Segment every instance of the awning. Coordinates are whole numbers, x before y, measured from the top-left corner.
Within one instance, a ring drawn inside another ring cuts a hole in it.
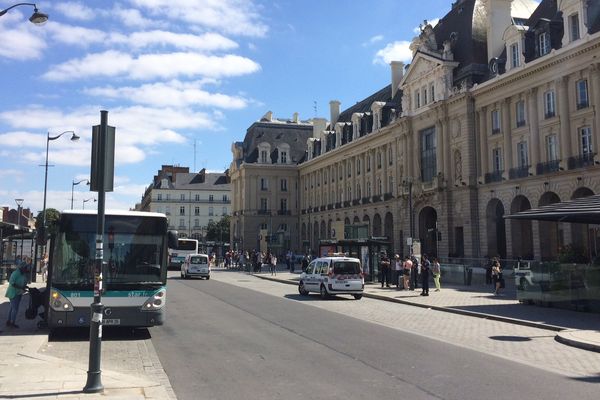
[[[515,214],[505,216],[504,218],[512,219],[536,220],[591,224],[600,224],[600,195],[594,195],[586,197],[552,204],[538,208],[526,210]]]
[[[22,225],[20,226],[2,221],[0,221],[0,231],[1,235],[0,235],[3,239],[23,233],[24,235],[28,235],[32,230],[27,227]]]

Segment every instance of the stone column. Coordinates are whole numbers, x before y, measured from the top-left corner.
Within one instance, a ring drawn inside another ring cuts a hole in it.
[[[530,174],[535,174],[537,165],[541,160],[541,156],[543,147],[540,140],[539,125],[538,100],[538,91],[535,87],[530,89],[528,96],[528,115],[531,141],[530,145],[531,157],[531,163]]]
[[[570,99],[568,87],[569,85],[569,76],[563,76],[555,81],[558,90],[557,91],[556,101],[558,102],[560,123],[560,151],[561,163],[566,171],[566,165],[569,157],[573,156],[570,133],[570,120],[569,109]]]
[[[479,142],[480,146],[479,150],[480,154],[480,170],[481,174],[480,179],[481,182],[485,182],[485,174],[489,172],[488,151],[489,151],[487,138],[488,134],[487,121],[488,116],[487,113],[487,107],[482,107],[479,112]]]
[[[506,98],[502,103],[502,128],[504,139],[504,155],[505,163],[504,167],[505,173],[504,175],[507,180],[509,176],[509,171],[513,166],[512,146],[511,127],[511,114],[510,112],[511,102],[510,98]]]

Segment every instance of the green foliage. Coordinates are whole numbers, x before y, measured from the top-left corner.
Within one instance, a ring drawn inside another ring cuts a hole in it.
[[[573,244],[568,244],[560,249],[558,257],[561,263],[577,263],[581,264],[588,263],[589,259],[585,252],[584,248],[581,246]]]
[[[38,233],[38,240],[37,238],[39,244],[44,244],[50,235],[55,234],[58,230],[58,221],[60,217],[60,213],[58,210],[51,208],[46,208],[46,225],[47,229],[44,234],[42,227],[43,221],[43,212],[40,211],[36,217],[35,228]]]
[[[221,242],[229,242],[230,232],[230,216],[227,215],[222,217],[219,221],[216,222],[214,221],[208,223],[207,230],[206,240],[210,241]]]

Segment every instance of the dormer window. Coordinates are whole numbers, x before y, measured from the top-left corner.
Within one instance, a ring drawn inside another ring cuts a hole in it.
[[[428,103],[428,92],[426,87],[423,87],[422,90],[423,101],[423,105],[427,105]]]
[[[432,84],[430,86],[430,101],[433,102],[435,101],[435,86],[436,85]]]
[[[258,145],[259,157],[259,161],[257,162],[264,164],[269,164],[271,163],[270,156],[270,151],[271,149],[269,143],[267,143],[263,142]]]
[[[421,97],[420,92],[418,89],[415,94],[415,106],[416,108],[420,108],[421,106]]]
[[[570,40],[571,42],[580,39],[580,32],[579,15],[580,14],[576,13],[569,16],[569,22]]]
[[[511,64],[511,68],[515,68],[519,66],[520,64],[519,46],[518,43],[515,43],[510,46],[511,61],[510,59]]]
[[[539,56],[543,56],[549,53],[551,49],[550,37],[548,32],[541,32],[538,36],[538,50]]]

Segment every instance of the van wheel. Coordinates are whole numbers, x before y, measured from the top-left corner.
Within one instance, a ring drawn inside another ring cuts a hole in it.
[[[324,300],[329,298],[329,294],[328,294],[326,289],[324,285],[321,285],[320,292],[320,298]]]
[[[353,295],[356,300],[360,300],[361,299],[363,295],[361,294],[355,294]]]
[[[306,289],[304,285],[304,282],[301,281],[299,284],[298,290],[300,295],[305,296],[307,296],[309,293]]]
[[[208,276],[207,275],[206,280],[209,280],[210,278],[210,276]]]
[[[184,277],[184,274],[182,270],[180,270],[180,276],[183,280]]]

